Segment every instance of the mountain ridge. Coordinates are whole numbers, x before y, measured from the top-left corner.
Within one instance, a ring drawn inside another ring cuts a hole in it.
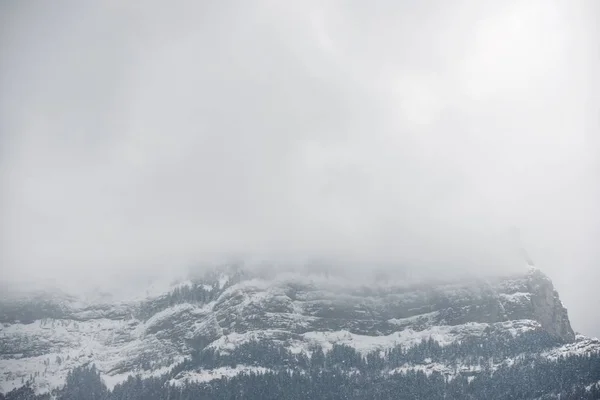
[[[211,271],[203,276],[180,284],[167,293],[140,301],[109,304],[86,304],[73,297],[65,296],[44,302],[38,297],[28,301],[4,302],[0,308],[0,357],[1,389],[6,392],[30,381],[39,392],[49,391],[61,385],[69,371],[76,367],[94,363],[110,388],[132,375],[156,376],[170,371],[196,354],[216,353],[235,358],[241,349],[257,344],[282,346],[293,354],[311,354],[317,347],[327,352],[337,345],[350,346],[364,356],[374,351],[387,351],[399,346],[408,349],[430,339],[446,347],[473,339],[490,338],[501,343],[526,342],[532,337],[544,344],[527,348],[551,358],[561,354],[598,352],[600,344],[592,339],[575,335],[569,321],[567,312],[551,282],[540,270],[532,269],[519,275],[429,284],[397,283],[387,280],[378,286],[358,282],[349,286],[335,276],[318,273],[273,275],[236,268]],[[449,366],[441,364],[426,367],[433,370],[447,371]],[[427,368],[421,363],[402,367],[406,370]],[[193,378],[182,372],[180,380]],[[196,378],[206,380],[207,372]],[[255,364],[254,369],[267,367]],[[216,372],[211,379],[219,378]]]

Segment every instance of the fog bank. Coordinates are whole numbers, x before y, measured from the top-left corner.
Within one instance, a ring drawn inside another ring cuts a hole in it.
[[[240,258],[298,265],[316,260],[357,269],[379,266],[447,271],[503,272],[524,267],[519,248],[523,244],[536,264],[553,278],[572,317],[574,328],[600,336],[600,320],[586,311],[600,308],[597,242],[600,237],[598,82],[599,6],[595,1],[436,1],[417,4],[409,1],[280,3],[267,0],[248,2],[146,2],[142,5],[107,0],[93,3],[69,2],[6,3],[0,6],[0,221],[0,272],[4,282],[31,281],[73,285],[103,285],[148,277],[179,276],[191,266],[208,265],[220,259]]]

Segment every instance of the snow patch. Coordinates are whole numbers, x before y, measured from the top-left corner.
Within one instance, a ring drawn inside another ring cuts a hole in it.
[[[600,388],[600,381],[597,382],[592,384],[591,384],[585,387],[586,391],[588,391],[588,392],[595,388]]]
[[[262,374],[273,371],[270,369],[262,367],[239,365],[234,368],[230,367],[222,367],[208,370],[184,371],[179,374],[174,378],[169,381],[169,383],[178,386],[180,386],[187,382],[192,382],[201,383],[223,378],[231,378],[241,374],[248,374],[252,373],[257,374]]]
[[[241,333],[233,333],[222,337],[211,343],[208,347],[220,351],[231,352],[237,347],[244,343],[255,341],[267,340],[284,343],[291,352],[296,353],[304,352],[310,354],[312,348],[319,345],[326,353],[336,344],[352,347],[364,355],[372,351],[389,349],[399,346],[406,348],[414,347],[424,340],[432,339],[442,346],[447,346],[466,337],[481,336],[488,327],[492,326],[506,330],[515,336],[531,330],[540,328],[539,323],[529,320],[519,320],[491,324],[474,322],[453,326],[436,326],[420,331],[416,331],[410,328],[393,333],[389,335],[373,336],[355,334],[346,330],[325,332],[317,331],[306,332],[297,336],[283,330],[258,330]]]
[[[401,326],[405,326],[423,323],[430,323],[439,315],[439,311],[433,311],[435,312],[425,313],[421,314],[410,317],[397,319],[398,318],[389,319],[388,322],[395,325]]]
[[[63,384],[69,371],[79,366],[94,364],[109,386],[124,380],[131,375],[139,374],[143,376],[148,373],[140,367],[141,360],[146,359],[152,373],[158,373],[168,367],[165,363],[174,364],[183,360],[175,344],[167,340],[160,340],[154,335],[145,333],[147,325],[135,319],[125,320],[97,319],[83,321],[53,320],[36,320],[29,324],[7,324],[0,327],[0,343],[4,349],[11,349],[14,353],[4,353],[0,361],[0,392],[7,392],[30,381],[38,393],[44,393]],[[155,322],[167,313],[176,311],[168,309],[151,322]],[[185,306],[178,310],[187,310]]]
[[[577,355],[584,355],[600,353],[600,340],[596,338],[589,338],[582,336],[577,336],[578,340],[575,342],[566,344],[560,347],[543,352],[542,355],[551,360],[556,360],[561,357]]]
[[[452,366],[440,363],[427,363],[425,364],[405,364],[401,367],[395,368],[389,371],[390,374],[401,374],[405,375],[410,372],[416,372],[420,371],[424,373],[428,376],[430,376],[434,373],[439,373],[448,378],[453,378],[458,375],[468,376],[469,378],[473,379],[475,375],[481,372],[482,368],[477,365],[459,365]]]

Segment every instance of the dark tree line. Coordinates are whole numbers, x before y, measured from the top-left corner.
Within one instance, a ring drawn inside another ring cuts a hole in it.
[[[433,340],[425,340],[418,346],[408,349],[398,347],[383,353],[373,352],[365,356],[348,346],[336,345],[325,354],[320,347],[313,350],[310,356],[293,354],[282,345],[253,342],[240,346],[233,354],[221,354],[213,350],[198,352],[163,376],[150,378],[132,377],[108,390],[94,366],[78,367],[69,374],[64,387],[49,394],[36,396],[29,384],[0,397],[0,400],[47,400],[54,398],[61,400],[145,400],[238,399],[259,400],[334,399],[355,400],[368,398],[377,400],[398,399],[542,399],[600,399],[600,385],[591,385],[600,381],[600,354],[573,355],[552,360],[531,352],[516,357],[513,364],[491,367],[491,359],[498,356],[489,349],[498,349],[498,343],[489,343],[490,348],[470,340],[454,345],[443,347]],[[453,355],[479,366],[478,372],[462,373],[458,371],[445,375],[439,372],[426,373],[421,370],[411,370],[405,373],[389,373],[397,366],[416,360],[435,359],[443,360]],[[238,364],[268,366],[271,371],[263,374],[248,373],[229,378],[223,378],[204,383],[172,381],[186,371],[200,371],[221,366],[234,366]],[[526,340],[519,345],[527,349],[531,342]],[[505,350],[506,354],[511,354],[518,349]],[[475,354],[461,353],[468,350]]]
[[[205,304],[217,298],[220,293],[217,286],[211,287],[206,287],[201,284],[193,284],[192,286],[188,285],[176,288],[164,295],[155,299],[149,300],[140,304],[136,312],[136,316],[142,319],[146,319],[159,312],[175,305],[184,303],[197,304]]]
[[[425,361],[442,363],[448,365],[483,366],[493,362],[525,354],[535,354],[559,344],[556,339],[542,331],[531,331],[514,338],[494,335],[480,337],[469,337],[457,342],[444,346],[432,339],[423,340],[417,345],[410,347],[398,346],[383,352],[375,351],[364,356],[351,347],[342,345],[335,345],[326,355],[320,347],[314,348],[310,357],[303,353],[293,353],[284,346],[268,341],[251,341],[239,345],[234,352],[226,353],[210,348],[193,352],[190,358],[174,368],[175,374],[180,371],[198,368],[209,369],[228,366],[233,367],[239,364],[253,366],[260,366],[272,369],[287,369],[330,368],[357,369],[361,371],[380,371],[386,368],[396,368],[408,364],[424,363]]]
[[[135,315],[143,320],[149,318],[153,315],[174,305],[186,303],[197,304],[205,304],[217,299],[224,290],[230,286],[240,281],[244,278],[243,271],[232,269],[229,274],[229,278],[222,287],[219,281],[219,277],[217,273],[209,274],[202,279],[191,284],[181,286],[174,289],[164,295],[154,299],[146,301],[139,305]]]

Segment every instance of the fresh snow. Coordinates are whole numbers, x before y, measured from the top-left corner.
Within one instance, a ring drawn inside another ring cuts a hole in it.
[[[11,355],[5,354],[0,361],[0,391],[7,392],[29,380],[34,380],[34,385],[38,392],[45,392],[63,383],[69,371],[78,366],[94,363],[109,384],[125,379],[132,374],[145,372],[141,370],[131,369],[131,363],[142,356],[155,361],[150,364],[153,372],[163,367],[160,363],[166,362],[170,357],[175,364],[183,359],[176,349],[171,343],[160,340],[154,335],[145,334],[145,325],[136,320],[123,320],[96,319],[87,321],[61,320],[38,320],[30,324],[16,324],[0,327],[0,340],[6,348],[15,349],[16,353]],[[32,342],[37,349],[37,354],[27,355],[21,353],[24,349],[31,351]],[[119,376],[122,370],[128,372]]]
[[[215,303],[213,302],[200,306],[187,303],[178,304],[156,313],[142,325],[146,330],[157,327],[166,322],[175,319],[184,317],[188,315],[192,315],[198,317],[206,316],[211,310]]]
[[[592,390],[593,388],[598,387],[600,388],[600,381],[597,382],[589,385],[585,388],[588,392]]]
[[[516,292],[511,294],[503,293],[499,293],[499,297],[506,302],[515,302],[520,303],[524,301],[522,300],[530,300],[531,296],[531,293],[523,292]]]
[[[409,325],[417,323],[421,323],[430,322],[436,318],[439,314],[439,311],[435,311],[433,312],[420,314],[415,316],[405,318],[397,319],[398,318],[389,319],[388,322],[395,325],[402,326]]]
[[[464,375],[474,379],[473,375],[481,372],[481,367],[477,365],[462,365],[458,364],[454,366],[438,363],[425,363],[423,364],[405,364],[401,367],[395,368],[389,371],[390,374],[406,374],[409,372],[416,372],[420,371],[429,376],[435,372],[439,373],[449,378],[453,378],[457,375]]]
[[[552,349],[541,354],[550,359],[555,360],[563,356],[584,355],[595,353],[600,353],[600,340],[597,338],[589,338],[579,335],[578,334],[576,342],[566,344],[560,347]]]
[[[176,385],[181,385],[186,382],[195,382],[199,383],[206,382],[217,379],[234,377],[240,374],[248,374],[252,373],[259,374],[263,374],[272,370],[262,367],[239,365],[234,368],[230,367],[222,367],[209,370],[183,371],[174,378],[170,380],[170,383]]]
[[[469,336],[480,336],[490,324],[470,322],[462,325],[450,326],[435,326],[418,332],[409,328],[384,336],[370,336],[354,334],[348,331],[328,332],[309,332],[302,335],[307,343],[321,345],[326,352],[335,344],[347,345],[364,354],[377,350],[383,350],[399,346],[407,348],[415,346],[425,340],[433,339],[442,346],[446,346]],[[502,327],[518,334],[540,326],[537,322],[528,320],[505,322]]]
[[[267,339],[275,342],[279,338],[286,337],[289,333],[288,331],[271,329],[266,329],[264,330],[259,330],[242,333],[233,333],[222,336],[218,339],[212,342],[208,347],[222,352],[231,352],[241,345],[245,343]]]
[[[372,336],[355,334],[345,330],[328,332],[313,331],[291,337],[288,331],[270,329],[250,331],[243,333],[233,333],[222,337],[211,343],[210,347],[220,351],[230,352],[242,344],[247,342],[265,340],[284,342],[293,353],[304,352],[310,355],[310,350],[315,346],[321,346],[324,351],[328,351],[336,344],[349,346],[364,354],[377,350],[385,350],[398,346],[402,346],[406,348],[416,346],[424,340],[433,339],[443,346],[449,345],[466,337],[482,335],[486,328],[490,326],[501,327],[515,336],[530,330],[541,328],[540,324],[531,320],[518,320],[493,324],[481,323],[469,323],[453,326],[435,326],[418,332],[409,328],[388,335]]]

